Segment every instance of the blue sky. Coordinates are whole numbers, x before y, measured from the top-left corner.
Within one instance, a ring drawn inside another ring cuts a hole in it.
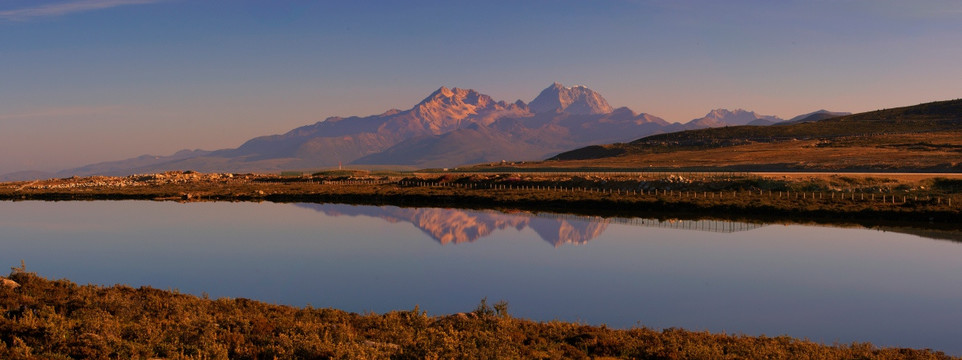
[[[440,86],[473,88],[500,100],[531,100],[553,81],[585,85],[603,94],[613,106],[624,106],[682,123],[716,108],[742,108],[786,118],[819,109],[858,112],[962,97],[962,1],[831,0],[785,1],[562,1],[376,1],[0,0],[0,173],[31,169],[51,170],[147,154],[165,155],[184,148],[216,149],[236,146],[251,137],[282,132],[336,115],[371,115],[393,108],[407,109]]]

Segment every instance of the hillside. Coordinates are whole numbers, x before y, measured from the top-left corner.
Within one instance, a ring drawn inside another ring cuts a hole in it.
[[[694,130],[648,136],[631,142],[591,146],[560,154],[549,161],[553,166],[579,166],[587,164],[598,166],[707,167],[722,167],[742,169],[801,170],[908,170],[959,171],[962,157],[962,100],[950,100],[829,118],[820,120],[772,126],[739,126]]]
[[[815,121],[827,119],[840,116],[851,115],[851,113],[847,112],[833,112],[826,110],[822,109],[814,112],[800,115],[786,121],[781,124],[790,124]]]

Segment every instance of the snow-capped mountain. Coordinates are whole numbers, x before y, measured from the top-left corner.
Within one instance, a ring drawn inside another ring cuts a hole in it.
[[[565,87],[561,84],[556,82],[544,90],[532,101],[528,105],[531,111],[535,113],[556,112],[561,112],[580,115],[587,114],[607,114],[614,110],[601,95],[584,86]]]
[[[741,109],[737,109],[733,111],[725,109],[716,109],[711,111],[703,117],[691,120],[687,124],[696,128],[711,127],[737,126],[742,125],[770,125],[784,120],[775,116],[764,115],[760,115],[752,111],[748,111]]]

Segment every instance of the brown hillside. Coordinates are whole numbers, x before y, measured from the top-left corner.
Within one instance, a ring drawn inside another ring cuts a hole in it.
[[[727,168],[749,170],[869,170],[892,171],[962,171],[962,99],[849,115],[812,122],[775,126],[741,126],[688,131],[650,136],[628,143],[592,146],[561,154],[540,165],[568,167],[668,167]]]

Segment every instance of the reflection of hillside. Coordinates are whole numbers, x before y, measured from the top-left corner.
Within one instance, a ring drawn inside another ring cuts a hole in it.
[[[962,231],[954,230],[932,229],[924,229],[908,227],[887,227],[883,226],[881,227],[877,227],[878,230],[895,232],[919,236],[921,237],[939,240],[947,240],[955,242],[962,242]]]
[[[473,242],[478,239],[489,235],[495,231],[510,228],[521,230],[528,226],[544,240],[556,247],[566,243],[584,244],[600,235],[607,227],[607,220],[593,221],[537,217],[527,215],[499,213],[501,212],[434,208],[402,208],[390,206],[377,207],[371,206],[356,206],[340,204],[296,204],[298,206],[315,210],[330,216],[366,216],[380,218],[390,222],[409,222],[441,244]]]

